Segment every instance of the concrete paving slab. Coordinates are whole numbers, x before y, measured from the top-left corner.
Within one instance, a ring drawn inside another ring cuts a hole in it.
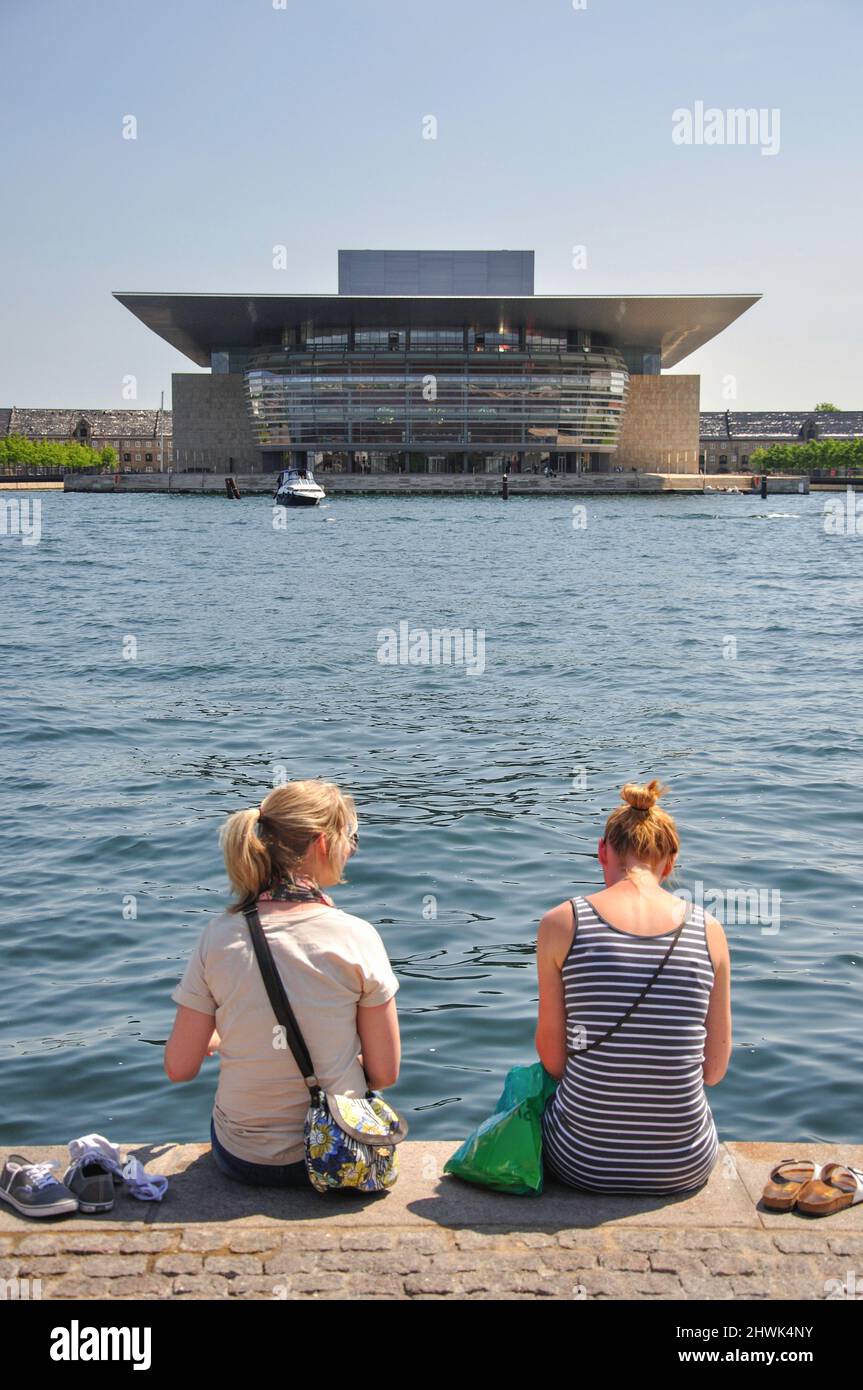
[[[132,1226],[199,1225],[214,1222],[244,1226],[295,1224],[420,1227],[435,1225],[453,1228],[496,1227],[510,1230],[595,1228],[612,1224],[630,1226],[760,1228],[759,1216],[733,1162],[722,1151],[708,1183],[696,1193],[666,1196],[608,1195],[581,1192],[550,1179],[540,1197],[500,1194],[444,1174],[444,1164],[458,1145],[455,1141],[407,1142],[401,1146],[401,1172],[395,1188],[386,1194],[316,1193],[311,1187],[285,1190],[248,1187],[226,1178],[216,1166],[208,1144],[122,1144],[123,1156],[135,1155],[149,1171],[166,1174],[171,1182],[163,1202],[142,1203],[118,1188],[113,1213],[102,1215],[75,1214],[71,1219],[82,1228],[100,1229],[112,1225]],[[22,1150],[36,1161],[68,1158],[65,1148],[28,1146]],[[0,1213],[0,1231],[38,1224],[6,1207]]]
[[[724,1147],[731,1163],[735,1166],[750,1202],[757,1211],[762,1228],[770,1229],[816,1230],[823,1233],[856,1232],[863,1234],[863,1202],[825,1217],[813,1217],[793,1209],[789,1212],[775,1212],[764,1206],[760,1196],[773,1168],[783,1157],[810,1158],[819,1164],[835,1161],[863,1169],[863,1145],[795,1143],[780,1145],[773,1142],[729,1142]]]
[[[0,1232],[17,1231],[23,1227],[29,1230],[44,1227],[48,1228],[72,1222],[77,1226],[92,1224],[101,1228],[121,1227],[131,1229],[144,1228],[148,1220],[148,1206],[153,1205],[128,1197],[121,1188],[115,1187],[115,1207],[110,1213],[88,1216],[76,1211],[67,1216],[48,1218],[24,1217],[6,1202],[0,1198]],[[34,1163],[55,1161],[54,1175],[61,1181],[69,1163],[68,1145],[41,1145],[25,1142],[6,1146],[0,1150],[0,1169],[11,1154],[16,1153]],[[121,1146],[121,1152],[126,1158],[135,1152],[135,1146]],[[154,1150],[162,1146],[140,1145],[141,1150]]]
[[[717,1300],[854,1298],[863,1251],[863,1204],[827,1219],[774,1214],[758,1209],[762,1182],[771,1165],[789,1153],[863,1164],[862,1148],[740,1143],[724,1144],[709,1182],[696,1193],[657,1198],[584,1193],[550,1180],[540,1198],[500,1195],[442,1174],[457,1142],[410,1142],[402,1146],[402,1174],[391,1193],[363,1197],[348,1193],[319,1195],[309,1187],[279,1190],[247,1187],[222,1177],[206,1144],[122,1144],[122,1150],[171,1180],[162,1203],[141,1203],[120,1188],[110,1215],[30,1220],[0,1208],[0,1277],[21,1296],[54,1299],[413,1299],[704,1299]],[[15,1145],[33,1161],[66,1160],[66,1147]]]
[[[723,1144],[709,1182],[695,1193],[663,1196],[609,1195],[582,1192],[549,1178],[539,1198],[497,1193],[444,1174],[443,1166],[458,1144],[454,1141],[408,1142],[401,1146],[401,1172],[395,1188],[386,1194],[316,1193],[312,1188],[282,1189],[247,1187],[225,1177],[216,1166],[208,1144],[142,1143],[120,1145],[124,1156],[134,1155],[150,1171],[169,1176],[169,1189],[162,1202],[140,1202],[118,1187],[113,1212],[42,1220],[24,1217],[0,1203],[0,1233],[73,1223],[76,1229],[151,1229],[169,1226],[199,1227],[212,1223],[242,1227],[312,1225],[322,1226],[476,1229],[493,1228],[512,1231],[647,1228],[766,1230],[816,1229],[831,1233],[863,1233],[863,1203],[823,1219],[796,1213],[772,1213],[761,1204],[761,1190],[772,1166],[789,1153],[823,1162],[833,1159],[863,1167],[863,1146],[731,1142]],[[60,1176],[68,1160],[67,1147],[24,1144],[4,1152],[19,1151],[37,1162],[55,1159]]]

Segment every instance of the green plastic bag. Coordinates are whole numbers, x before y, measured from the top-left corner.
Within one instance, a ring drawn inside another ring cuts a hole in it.
[[[502,1093],[493,1114],[479,1126],[445,1163],[444,1172],[470,1182],[517,1195],[540,1195],[543,1189],[541,1114],[559,1084],[546,1070],[540,1061],[529,1066],[515,1066],[508,1072]]]

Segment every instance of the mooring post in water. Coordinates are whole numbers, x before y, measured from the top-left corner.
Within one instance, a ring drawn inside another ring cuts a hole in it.
[[[236,481],[232,475],[225,478],[225,485],[227,497],[231,499],[240,499],[240,493]]]
[[[508,500],[509,492],[508,473],[504,472],[502,476],[502,481],[501,496],[503,500]]]
[[[761,476],[761,490],[760,495],[762,499],[767,499],[767,477],[766,473]]]

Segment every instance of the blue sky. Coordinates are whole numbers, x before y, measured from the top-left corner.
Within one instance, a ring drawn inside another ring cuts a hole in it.
[[[271,293],[335,289],[338,247],[535,248],[538,293],[764,293],[763,301],[676,370],[701,373],[702,409],[810,408],[821,398],[860,409],[861,87],[859,73],[863,10],[858,0],[725,0],[588,0],[580,10],[569,0],[283,0],[75,0],[0,0],[2,171],[0,233],[0,405],[123,406],[123,378],[135,376],[140,406],[170,400],[171,372],[196,369],[111,299],[112,289]],[[672,112],[699,102],[722,111],[743,106],[779,112],[779,150],[765,156],[758,145],[674,144]],[[271,265],[275,245],[287,246],[287,268]],[[423,117],[436,117],[437,139],[423,139]],[[586,247],[586,269],[572,266],[572,247]],[[137,120],[137,139],[123,139],[123,120]]]

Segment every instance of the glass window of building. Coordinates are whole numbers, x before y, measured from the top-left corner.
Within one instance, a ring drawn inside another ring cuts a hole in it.
[[[519,335],[518,330],[508,330],[477,332],[471,330],[469,346],[474,351],[498,352],[517,351],[519,346]]]
[[[464,333],[461,329],[450,330],[420,328],[411,328],[410,335],[410,345],[412,350],[431,348],[462,351],[464,343]]]
[[[528,351],[533,353],[558,352],[567,352],[567,337],[566,333],[534,332],[528,331],[526,335],[526,346]]]
[[[355,334],[355,348],[359,351],[378,350],[401,351],[405,349],[407,335],[405,330],[384,330],[357,330]]]
[[[312,332],[307,339],[307,347],[316,350],[322,350],[348,348],[348,330],[329,330],[322,332]]]

